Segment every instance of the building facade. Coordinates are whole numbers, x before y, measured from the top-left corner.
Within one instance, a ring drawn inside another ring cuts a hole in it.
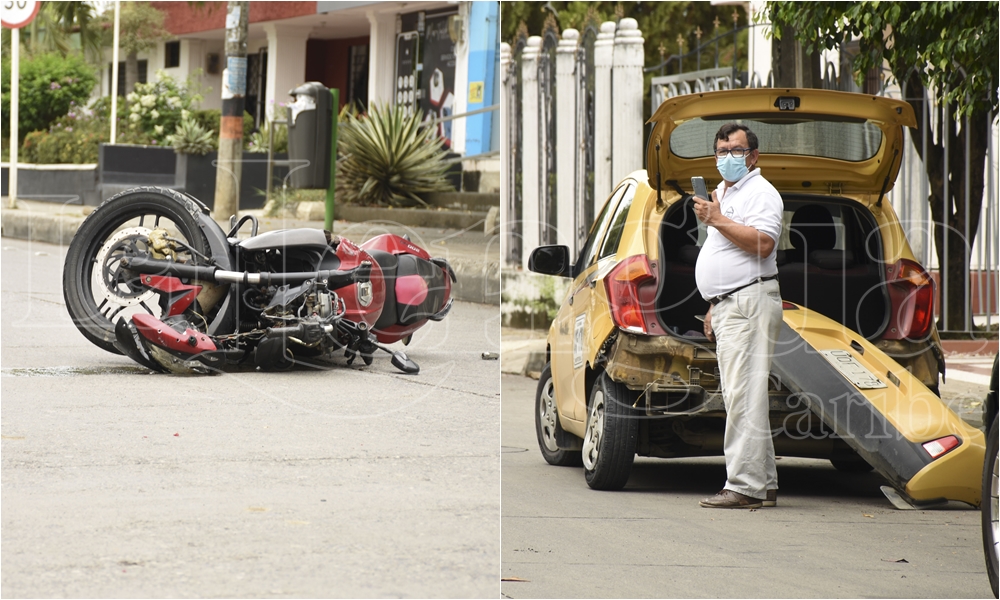
[[[430,118],[457,115],[499,104],[499,3],[494,1],[460,2],[379,2],[361,1],[249,2],[246,109],[259,125],[274,114],[275,105],[291,102],[288,92],[306,81],[317,81],[340,90],[341,109],[350,102],[363,111],[371,102],[401,104],[420,109]],[[164,26],[174,36],[139,56],[140,81],[152,80],[160,69],[181,82],[192,75],[205,91],[202,108],[221,108],[222,70],[225,64],[226,2],[155,2],[165,16]],[[438,130],[452,151],[470,158],[497,153],[499,143],[499,110],[439,123]],[[111,94],[110,48],[102,71],[101,94]],[[494,159],[475,167],[487,170]],[[119,90],[125,90],[119,74]]]

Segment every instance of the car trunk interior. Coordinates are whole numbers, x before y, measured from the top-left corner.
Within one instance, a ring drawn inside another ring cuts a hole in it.
[[[889,300],[884,279],[881,238],[874,219],[865,207],[844,198],[786,194],[784,200],[783,230],[778,246],[777,263],[782,299],[807,307],[835,320],[869,339],[875,339],[884,331],[889,319]],[[661,278],[657,298],[657,314],[663,326],[675,335],[696,340],[704,340],[701,321],[696,317],[706,313],[709,305],[698,292],[695,280],[695,265],[706,234],[695,215],[689,196],[670,207],[661,225],[660,238],[662,263],[660,267]]]

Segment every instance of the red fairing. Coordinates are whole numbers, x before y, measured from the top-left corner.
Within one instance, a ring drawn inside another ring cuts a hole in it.
[[[131,318],[138,332],[145,338],[156,345],[177,352],[194,355],[204,352],[218,349],[208,336],[203,333],[189,328],[183,333],[179,333],[168,325],[148,314],[136,314]],[[195,340],[193,346],[191,340]]]
[[[335,290],[336,294],[344,300],[346,311],[345,315],[348,320],[356,322],[365,322],[369,328],[373,327],[381,314],[385,299],[385,284],[382,271],[377,262],[366,252],[348,240],[341,238],[337,247],[336,254],[340,260],[340,269],[345,270],[357,267],[365,260],[370,261],[372,265],[370,277],[372,292],[371,302],[366,306],[362,305],[359,296],[358,284],[352,284]]]
[[[202,289],[202,286],[183,284],[180,279],[174,277],[150,275],[145,275],[142,282],[149,287],[161,292],[169,293],[165,316],[174,316],[182,314],[193,302]]]
[[[400,254],[411,254],[427,260],[431,258],[428,252],[403,238],[397,235],[387,233],[372,238],[368,240],[361,245],[361,249],[368,249],[381,250],[395,255]]]

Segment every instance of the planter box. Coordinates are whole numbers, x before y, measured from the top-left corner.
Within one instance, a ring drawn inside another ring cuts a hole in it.
[[[177,155],[176,179],[174,187],[181,189],[204,202],[211,207],[214,203],[218,155],[217,151],[202,155]],[[267,153],[251,153],[243,152],[239,206],[240,210],[260,209],[264,206],[267,172]],[[279,186],[288,172],[288,167],[275,167],[273,173],[273,184]],[[287,160],[287,154],[274,154],[274,161]]]
[[[215,151],[202,156],[177,154],[170,148],[150,146],[102,144],[99,164],[100,198],[106,199],[123,190],[142,185],[153,185],[181,190],[199,199],[211,208],[214,204],[216,169],[219,154]],[[239,206],[240,210],[259,209],[264,206],[267,171],[267,153],[245,153],[243,155]],[[275,167],[274,172],[274,185],[279,185],[288,171],[287,167]],[[286,160],[287,154],[275,154],[274,160]]]
[[[27,200],[38,200],[70,204],[78,204],[97,205],[101,199],[98,193],[98,165],[94,164],[71,165],[55,164],[45,164],[41,165],[18,163],[18,197]],[[9,196],[9,163],[2,163],[2,189],[0,195]]]

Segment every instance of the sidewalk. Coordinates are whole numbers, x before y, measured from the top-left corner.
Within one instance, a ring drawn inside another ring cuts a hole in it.
[[[376,235],[384,233],[408,234],[415,244],[425,249],[433,256],[447,259],[455,272],[458,280],[453,289],[453,297],[460,301],[500,305],[500,235],[485,235],[481,221],[465,229],[453,229],[434,227],[408,226],[389,220],[359,222],[335,221],[333,232],[356,243],[360,243]],[[9,199],[4,196],[0,210],[3,237],[32,240],[67,246],[86,216],[95,207],[37,201],[19,200],[17,209],[8,208]],[[297,213],[314,218],[296,218],[264,217],[261,210],[239,212],[258,216],[259,232],[296,228],[323,228],[322,212],[302,210]],[[248,232],[250,227],[245,224],[243,231]],[[223,229],[228,229],[228,224],[223,224]]]

